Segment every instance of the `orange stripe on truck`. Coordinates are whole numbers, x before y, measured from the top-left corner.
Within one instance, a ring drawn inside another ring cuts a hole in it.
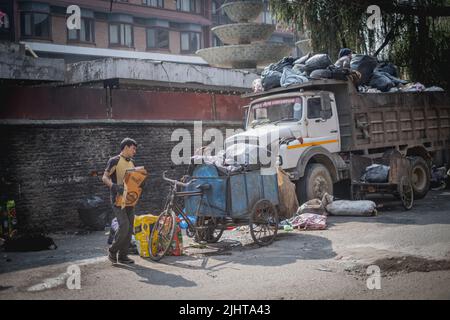
[[[301,144],[293,145],[286,147],[289,149],[301,148],[304,147],[313,146],[332,143],[336,143],[339,141],[336,139],[332,140],[330,140],[320,141],[310,142]]]

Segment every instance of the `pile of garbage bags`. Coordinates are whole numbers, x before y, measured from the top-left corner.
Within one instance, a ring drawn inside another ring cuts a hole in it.
[[[306,202],[300,206],[294,216],[279,223],[279,228],[287,231],[291,231],[295,228],[302,230],[323,230],[327,228],[327,215],[344,216],[372,216],[377,215],[376,205],[374,201],[366,200],[351,201],[349,200],[334,200],[333,196],[326,193],[322,196],[322,200],[318,199],[313,199]]]
[[[335,66],[330,58],[328,54],[315,54],[309,53],[301,58],[286,57],[265,67],[261,75],[260,79],[256,79],[253,83],[253,91],[256,92],[266,91],[278,87],[287,87],[294,84],[299,84],[318,79],[352,80],[359,92],[369,93],[388,92],[410,92],[433,91],[445,91],[441,87],[434,86],[427,88],[422,84],[400,79],[397,66],[389,62],[380,62],[374,57],[362,54],[353,54],[350,64],[350,69]]]

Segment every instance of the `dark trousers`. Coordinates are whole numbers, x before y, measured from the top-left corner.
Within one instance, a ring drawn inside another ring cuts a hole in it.
[[[114,214],[118,221],[118,229],[115,235],[114,240],[109,250],[113,254],[118,253],[119,257],[125,257],[128,253],[129,248],[133,232],[134,224],[134,207],[126,207],[123,209],[113,206],[113,210]]]

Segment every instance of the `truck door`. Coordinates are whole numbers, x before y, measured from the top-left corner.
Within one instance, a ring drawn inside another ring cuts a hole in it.
[[[313,145],[321,145],[331,152],[340,152],[339,133],[338,118],[336,113],[335,102],[330,99],[329,93],[318,96],[312,96],[307,99],[307,115],[305,123],[307,128],[307,137],[303,142]]]

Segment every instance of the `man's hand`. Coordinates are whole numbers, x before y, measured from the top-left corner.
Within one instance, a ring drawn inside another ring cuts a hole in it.
[[[124,191],[124,187],[121,185],[120,185],[113,183],[111,187],[111,191],[112,190],[116,193],[122,195]]]

